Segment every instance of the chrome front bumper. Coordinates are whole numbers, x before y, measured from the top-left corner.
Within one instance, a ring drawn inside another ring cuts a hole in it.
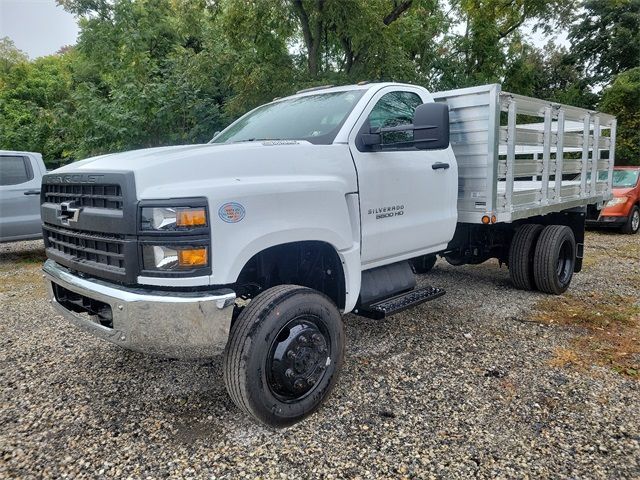
[[[227,343],[236,294],[228,288],[210,292],[177,292],[155,291],[145,289],[127,288],[98,280],[81,278],[53,261],[47,260],[43,269],[51,302],[55,309],[72,323],[86,332],[130,350],[182,359],[207,358],[221,353]],[[110,306],[112,318],[112,328],[102,325],[95,316],[76,312],[59,302],[54,291],[54,284],[83,297],[85,302],[96,301]]]

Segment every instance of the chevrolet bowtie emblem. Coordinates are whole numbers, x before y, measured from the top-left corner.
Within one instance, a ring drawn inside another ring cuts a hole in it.
[[[58,211],[58,217],[63,224],[67,225],[71,222],[77,222],[78,220],[81,207],[76,207],[74,201],[67,202],[62,202]]]

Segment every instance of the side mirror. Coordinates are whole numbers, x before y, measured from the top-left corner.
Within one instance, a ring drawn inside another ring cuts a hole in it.
[[[444,149],[448,147],[450,142],[449,119],[449,110],[447,104],[437,103],[427,103],[418,106],[415,110],[413,119],[414,139],[415,148],[426,150],[431,150]]]
[[[382,142],[382,137],[380,133],[364,133],[360,135],[360,138],[362,145],[368,148],[372,148],[377,146],[381,146]]]

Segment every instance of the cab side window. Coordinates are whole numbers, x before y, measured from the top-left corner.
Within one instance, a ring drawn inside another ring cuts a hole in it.
[[[27,164],[27,158],[20,156],[0,156],[0,186],[16,185],[25,183],[32,179],[33,177]]]
[[[411,92],[391,92],[383,96],[377,103],[372,110],[368,118],[369,124],[371,128],[393,127],[412,124],[413,120],[413,115],[416,108],[423,103],[419,95]],[[413,140],[413,131],[404,131],[402,132],[388,132],[383,134],[383,144],[389,144],[394,143],[409,142]],[[411,146],[405,146],[399,145],[398,148],[411,148]]]

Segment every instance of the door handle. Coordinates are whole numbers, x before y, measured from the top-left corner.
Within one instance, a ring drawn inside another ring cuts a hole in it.
[[[24,195],[40,195],[40,190],[28,190],[24,192]]]
[[[435,162],[437,163],[432,164],[432,168],[433,170],[442,169],[446,169],[450,168],[450,167],[449,163]]]

